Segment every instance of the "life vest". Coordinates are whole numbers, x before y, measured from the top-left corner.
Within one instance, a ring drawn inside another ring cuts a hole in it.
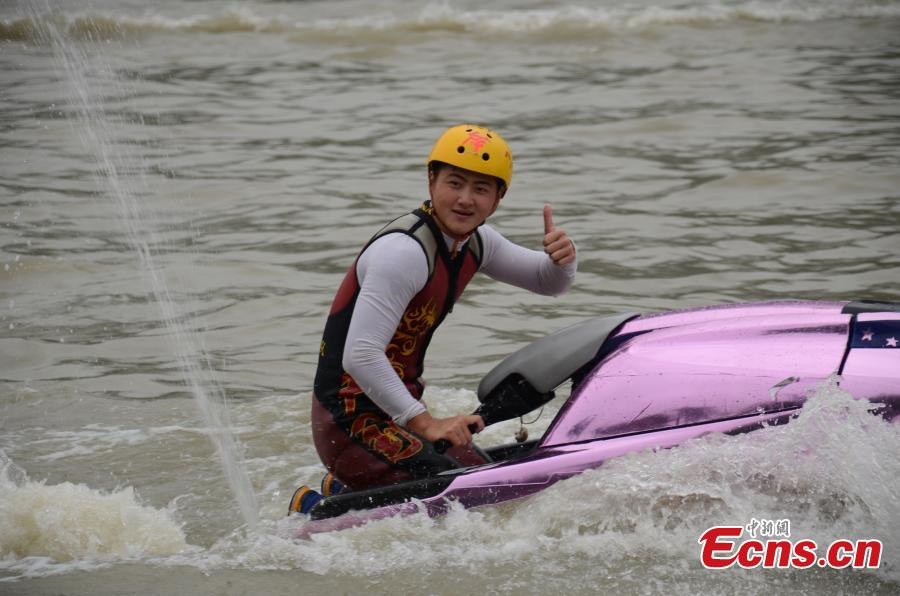
[[[477,231],[472,234],[469,240],[455,255],[451,255],[441,232],[433,217],[433,210],[430,201],[426,201],[421,207],[390,222],[370,239],[359,255],[377,239],[391,233],[403,233],[415,239],[426,254],[428,265],[428,278],[426,284],[410,301],[393,336],[386,349],[387,358],[413,397],[420,399],[424,388],[420,380],[423,370],[424,356],[433,334],[449,312],[481,264],[482,252],[482,240]],[[364,393],[353,378],[343,370],[342,361],[348,329],[360,290],[357,272],[358,256],[344,278],[331,307],[320,346],[318,364],[314,385],[314,394],[336,418],[351,416],[359,411],[380,410]]]

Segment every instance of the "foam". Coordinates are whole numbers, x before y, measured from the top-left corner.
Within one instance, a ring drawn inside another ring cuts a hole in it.
[[[0,570],[16,572],[28,576],[43,575],[61,563],[77,563],[80,568],[106,561],[175,554],[188,548],[184,533],[170,510],[160,510],[142,503],[131,486],[108,492],[69,482],[53,485],[31,480],[0,453]]]
[[[158,33],[192,33],[215,34],[242,33],[277,34],[290,33],[345,38],[367,33],[387,34],[399,38],[413,34],[501,34],[517,36],[538,34],[563,40],[574,35],[615,32],[620,33],[657,27],[682,26],[706,27],[746,21],[777,23],[805,23],[839,19],[900,18],[900,2],[860,2],[849,0],[776,2],[759,0],[745,3],[701,2],[670,6],[654,4],[646,5],[633,4],[615,7],[586,7],[575,5],[561,5],[551,9],[459,10],[447,4],[428,3],[416,14],[371,13],[366,15],[345,18],[307,19],[293,15],[263,16],[246,7],[228,8],[219,13],[173,16],[147,12],[142,15],[130,15],[95,12],[81,13],[54,13],[33,17],[13,18],[0,21],[0,40],[40,40],[42,32],[51,21],[75,39],[108,39]]]
[[[471,510],[454,507],[447,516],[432,519],[423,514],[379,521],[341,532],[313,536],[310,541],[293,543],[278,533],[278,524],[237,557],[246,565],[270,564],[278,568],[299,568],[316,573],[378,574],[395,569],[411,571],[427,566],[485,569],[511,564],[540,573],[555,573],[562,552],[567,558],[595,560],[601,575],[630,567],[629,558],[661,561],[668,575],[675,561],[697,561],[697,537],[712,524],[745,525],[752,518],[791,519],[793,537],[815,539],[821,546],[839,538],[880,538],[885,544],[883,565],[876,573],[889,580],[900,579],[900,529],[895,520],[900,504],[900,427],[872,414],[869,402],[855,400],[832,379],[818,388],[794,422],[738,436],[707,435],[672,449],[634,453],[606,462],[602,467],[561,482],[526,500]],[[226,551],[237,552],[233,543]]]

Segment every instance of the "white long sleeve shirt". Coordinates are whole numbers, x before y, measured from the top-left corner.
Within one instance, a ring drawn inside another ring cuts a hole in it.
[[[356,265],[360,289],[348,331],[342,361],[343,368],[369,397],[396,422],[401,425],[426,410],[425,405],[411,395],[388,360],[385,350],[393,336],[410,301],[426,285],[428,278],[428,264],[426,254],[416,240],[405,234],[393,233],[378,238],[360,256]],[[527,249],[510,241],[487,224],[478,228],[483,242],[483,255],[480,270],[494,279],[545,295],[556,295],[565,292],[573,283],[578,261],[559,267],[544,252]],[[448,248],[452,247],[454,240],[444,234]]]

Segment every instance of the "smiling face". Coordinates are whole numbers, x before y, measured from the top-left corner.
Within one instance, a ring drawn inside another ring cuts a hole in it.
[[[436,174],[429,172],[429,188],[436,221],[444,233],[457,240],[464,240],[495,211],[502,197],[497,179],[491,176],[452,166],[446,165],[438,170]]]

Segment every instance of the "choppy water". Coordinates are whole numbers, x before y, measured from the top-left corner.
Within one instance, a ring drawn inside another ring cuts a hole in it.
[[[321,472],[308,432],[308,398],[322,323],[337,283],[362,242],[388,217],[412,208],[425,195],[423,156],[444,126],[464,120],[486,123],[505,133],[517,157],[514,184],[492,221],[504,234],[526,245],[539,246],[544,201],[580,246],[579,278],[570,294],[549,300],[478,278],[430,347],[427,365],[429,407],[446,414],[474,408],[473,386],[498,359],[531,339],[589,316],[771,298],[900,298],[900,3],[888,1],[612,2],[357,2],[240,3],[167,1],[161,2],[24,3],[0,6],[0,448],[0,592],[55,593],[314,591],[500,592],[713,591],[893,592],[900,581],[900,435],[826,386],[796,423],[741,437],[710,437],[670,451],[629,456],[521,502],[490,510],[456,511],[445,518],[392,520],[295,545],[282,514],[294,484],[317,481]],[[697,538],[710,524],[790,516],[794,532],[823,542],[849,534],[885,540],[885,562],[879,571],[707,572],[699,564]],[[485,433],[488,445],[508,441],[515,427],[502,425]],[[553,415],[548,410],[531,431],[534,437]]]

